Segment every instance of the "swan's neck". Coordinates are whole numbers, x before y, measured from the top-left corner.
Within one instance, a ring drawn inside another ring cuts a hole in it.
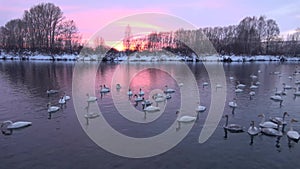
[[[228,126],[228,117],[226,117],[225,127],[226,126]]]
[[[266,122],[265,121],[265,116],[263,116],[261,122],[262,123]]]

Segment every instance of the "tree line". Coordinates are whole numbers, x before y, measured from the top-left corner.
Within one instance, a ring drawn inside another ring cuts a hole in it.
[[[275,20],[271,19],[268,19],[264,16],[257,17],[253,16],[254,17],[246,17],[237,25],[233,25],[222,27],[211,27],[201,28],[194,30],[188,30],[180,29],[174,32],[154,32],[144,37],[138,38],[128,35],[128,31],[131,28],[126,27],[125,36],[123,41],[123,45],[128,53],[137,51],[148,50],[162,50],[162,49],[170,51],[174,53],[185,55],[190,55],[195,52],[190,49],[198,50],[198,53],[206,55],[214,53],[215,51],[219,54],[224,55],[245,55],[249,56],[256,55],[277,55],[296,56],[300,56],[300,28],[296,29],[295,33],[288,35],[285,39],[280,36],[280,30]],[[210,47],[210,43],[208,41],[213,45],[214,49]]]
[[[0,27],[0,48],[6,52],[13,52],[16,54],[23,54],[36,52],[40,53],[49,54],[76,53],[80,51],[80,37],[75,22],[66,18],[60,8],[51,3],[42,3],[32,7],[29,10],[25,10],[22,19],[13,19],[9,21],[3,26]]]

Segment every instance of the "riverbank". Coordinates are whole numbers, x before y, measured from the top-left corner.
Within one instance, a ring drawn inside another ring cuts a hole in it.
[[[137,62],[148,62],[171,61],[179,61],[196,62],[200,61],[201,62],[243,62],[266,61],[279,61],[284,62],[282,61],[295,62],[300,62],[300,57],[274,56],[266,55],[250,56],[217,56],[217,55],[198,57],[193,56],[193,57],[173,55],[172,56],[164,55],[140,55],[134,54],[129,56],[129,57],[125,55],[113,58],[110,57],[103,59],[97,55],[90,55],[86,56],[76,55],[67,55],[69,54],[61,55],[44,55],[24,56],[20,56],[5,54],[0,54],[0,60],[38,60],[61,61],[101,61],[99,60],[106,61],[111,61],[120,62],[124,61]]]

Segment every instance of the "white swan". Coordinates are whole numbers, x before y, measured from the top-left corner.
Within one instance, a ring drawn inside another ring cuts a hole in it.
[[[59,99],[58,103],[61,104],[65,104],[66,103],[66,99],[65,101],[64,96],[63,96]]]
[[[283,89],[292,89],[292,86],[286,85],[284,82],[283,84]]]
[[[197,108],[196,109],[197,112],[204,112],[206,109],[206,107],[199,104]]]
[[[121,89],[121,85],[120,84],[116,84],[116,88],[117,90]]]
[[[300,80],[296,80],[295,83],[296,85],[300,85]]]
[[[130,88],[127,93],[128,96],[132,96],[133,94]]]
[[[160,108],[155,106],[151,106],[153,105],[149,106],[143,109],[144,111],[149,112],[155,112],[160,110]]]
[[[288,94],[284,91],[278,90],[276,87],[275,89],[275,95],[279,95],[279,96],[284,95]]]
[[[249,93],[250,99],[251,101],[252,97],[253,96],[256,94],[254,91],[250,91]]]
[[[258,80],[255,84],[256,86],[257,84],[257,86],[261,84]]]
[[[110,89],[104,85],[105,86],[100,85],[100,93],[106,93],[110,92]]]
[[[167,84],[165,87],[166,89],[165,88],[164,93],[174,93],[176,91],[174,89],[168,88]]]
[[[293,119],[291,119],[291,121],[290,126],[291,124],[290,129],[287,133],[287,135],[288,139],[293,141],[298,142],[300,138],[300,136],[298,132],[293,130],[292,124],[293,122],[297,122],[297,120]]]
[[[283,98],[281,96],[277,95],[272,95],[274,96],[270,96],[270,100],[271,99],[275,101],[283,101]]]
[[[262,131],[260,129],[254,126],[254,121],[251,121],[250,127],[249,128],[247,132],[249,135],[254,136],[260,133]]]
[[[261,114],[257,116],[262,118],[262,119],[260,124],[258,125],[262,128],[272,128],[277,129],[278,128],[278,124],[275,123],[270,121],[265,121],[265,115],[264,114]]]
[[[1,124],[1,129],[5,128],[9,130],[22,128],[27,127],[33,124],[32,123],[32,122],[25,121],[21,121],[13,122],[9,120],[5,121],[4,120]]]
[[[226,118],[226,122],[224,126],[223,127],[224,129],[230,132],[243,132],[243,127],[241,125],[235,124],[228,124],[228,117],[229,119],[228,115],[223,116]]]
[[[218,88],[222,88],[222,85],[220,84],[216,84],[216,91]]]
[[[46,91],[47,94],[50,95],[48,94],[53,94],[58,93],[58,90],[56,90],[50,89]]]
[[[177,118],[177,121],[180,122],[185,123],[194,122],[197,118],[198,117],[190,116],[184,115],[186,116],[181,116]],[[176,112],[177,115],[180,114],[180,111],[179,110],[177,111]]]
[[[135,99],[134,98],[135,102],[140,102],[144,100],[144,98],[140,96],[139,96],[136,94],[134,95]]]
[[[290,115],[286,112],[284,112],[283,115],[283,117],[270,117],[270,121],[271,121],[277,124],[280,123],[284,125],[288,124],[287,123],[285,120],[285,117]]]
[[[237,104],[235,100],[237,99],[235,98],[234,97],[234,101],[229,102],[228,105],[232,108],[236,108],[237,106]]]
[[[273,128],[262,128],[261,131],[263,134],[270,136],[276,136],[280,137],[284,134],[282,132]]]
[[[170,93],[167,93],[165,97],[167,98],[165,99],[171,99],[172,97]]]
[[[234,80],[234,77],[230,76],[229,79],[230,80]]]
[[[143,96],[145,94],[144,91],[143,92],[141,88],[140,87],[138,95],[141,96]]]
[[[97,97],[93,96],[89,96],[89,94],[87,94],[87,98],[88,96],[87,102],[93,102],[97,101]]]
[[[297,91],[297,88],[294,88],[295,92],[294,91],[294,96],[300,96],[300,92],[299,87]]]
[[[179,83],[178,85],[179,87],[183,87],[184,84],[183,83]]]
[[[143,100],[142,105],[145,107],[149,106],[153,103],[149,100]]]
[[[244,90],[237,87],[236,86],[235,93],[240,93],[244,91]]]
[[[253,79],[257,79],[258,77],[256,75],[252,74],[249,76]]]
[[[100,113],[94,112],[90,112],[88,111],[89,107],[88,105],[85,109],[87,110],[87,113],[83,116],[88,119],[92,119],[97,117],[100,116]]]
[[[66,95],[66,93],[64,93],[63,99],[66,101],[70,100],[71,98],[71,97]]]
[[[209,83],[207,82],[203,82],[202,86],[204,89],[204,87],[209,85]]]
[[[247,85],[241,83],[239,82],[241,81],[237,81],[237,86],[235,87],[239,88],[243,88]]]
[[[53,113],[59,110],[61,108],[57,106],[51,106],[51,105],[50,101],[47,105],[48,109],[47,112],[49,113]]]
[[[258,86],[253,84],[253,82],[251,82],[250,90],[251,89],[257,89],[258,87]]]
[[[154,94],[152,98],[153,98],[155,102],[162,102],[166,100],[166,95],[158,93],[156,94]]]

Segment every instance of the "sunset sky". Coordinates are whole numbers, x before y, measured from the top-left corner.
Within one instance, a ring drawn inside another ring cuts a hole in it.
[[[122,0],[108,1],[90,0],[92,1],[56,0],[43,1],[35,0],[10,0],[8,1],[0,0],[0,25],[2,26],[9,20],[22,17],[24,10],[29,9],[29,8],[42,2],[49,2],[53,3],[61,8],[67,18],[75,21],[84,39],[87,39],[107,24],[123,17],[135,14],[147,12],[156,12],[173,15],[185,20],[191,23],[197,27],[222,26],[237,24],[246,16],[255,16],[264,15],[276,21],[280,28],[282,35],[294,30],[298,27],[300,27],[300,0],[262,0],[193,0],[166,0],[162,2],[159,0],[152,0],[147,2],[143,1],[128,1]]]

